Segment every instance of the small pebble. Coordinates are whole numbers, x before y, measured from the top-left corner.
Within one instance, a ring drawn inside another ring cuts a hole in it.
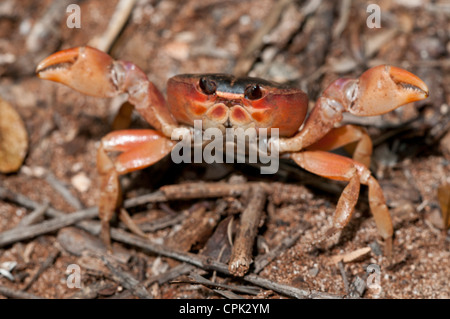
[[[71,183],[74,188],[78,191],[82,193],[86,192],[90,187],[91,183],[91,181],[86,175],[84,172],[80,172],[72,177],[71,179]]]
[[[383,253],[381,248],[377,241],[374,241],[370,243],[369,246],[374,254],[377,256],[381,256]]]
[[[318,267],[314,267],[310,269],[309,270],[309,275],[312,277],[316,277],[319,272],[319,268]]]

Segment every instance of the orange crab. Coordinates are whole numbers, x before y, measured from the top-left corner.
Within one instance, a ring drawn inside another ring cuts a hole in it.
[[[201,120],[204,128],[255,128],[256,130],[278,128],[280,137],[277,141],[279,153],[293,160],[303,169],[324,177],[348,182],[337,204],[333,225],[326,234],[331,235],[344,228],[351,218],[358,197],[361,184],[368,186],[370,208],[380,235],[385,241],[385,253],[391,256],[392,246],[393,226],[380,185],[368,169],[372,148],[371,140],[364,129],[351,125],[336,127],[345,111],[360,116],[371,116],[386,113],[404,104],[426,98],[429,92],[426,84],[414,74],[397,67],[382,65],[369,69],[357,79],[339,79],[330,84],[317,101],[314,108],[304,124],[309,101],[303,91],[265,80],[247,77],[239,78],[224,74],[177,75],[168,80],[166,99],[141,69],[129,62],[113,60],[108,54],[87,46],[60,51],[48,57],[39,64],[36,71],[40,78],[62,83],[82,93],[93,96],[107,98],[128,92],[130,103],[134,105],[136,110],[154,129],[129,130],[114,131],[103,138],[97,153],[97,166],[101,181],[101,193],[99,201],[99,214],[102,224],[101,238],[110,245],[109,222],[121,202],[119,175],[147,167],[157,162],[171,152],[175,145],[171,137],[174,132],[193,134],[192,126],[195,120]],[[351,143],[356,143],[353,159],[327,152]],[[115,160],[108,156],[108,152],[122,152]],[[273,145],[274,141],[270,136],[266,144]]]

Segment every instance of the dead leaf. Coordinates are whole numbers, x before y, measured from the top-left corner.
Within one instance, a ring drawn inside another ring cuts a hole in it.
[[[22,164],[27,152],[28,146],[28,136],[23,122],[16,110],[7,102],[0,98],[0,173],[11,173],[18,170]]]
[[[450,226],[450,184],[444,184],[438,187],[438,197],[441,209],[443,224],[445,229],[448,229]]]

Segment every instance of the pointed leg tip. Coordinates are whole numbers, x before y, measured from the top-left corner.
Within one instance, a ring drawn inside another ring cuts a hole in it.
[[[112,251],[111,239],[110,234],[110,228],[109,221],[103,221],[102,219],[101,224],[101,226],[100,237],[107,250],[108,253]]]
[[[393,241],[392,237],[390,237],[385,239],[384,255],[385,255],[389,262],[389,264],[392,260],[393,256]]]

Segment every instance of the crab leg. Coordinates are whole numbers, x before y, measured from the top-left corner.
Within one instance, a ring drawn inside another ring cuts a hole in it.
[[[318,141],[307,148],[307,150],[317,150],[328,151],[343,147],[348,151],[353,154],[353,158],[354,160],[363,164],[367,167],[370,167],[370,164],[372,152],[372,142],[370,137],[367,133],[365,129],[354,125],[345,125],[341,127],[333,129]]]
[[[156,131],[152,130],[123,130],[113,132],[105,136],[101,141],[101,145],[98,149],[97,154],[97,168],[99,173],[101,189],[99,204],[99,217],[101,221],[101,238],[106,245],[110,247],[110,221],[116,210],[121,205],[121,189],[119,179],[119,175],[144,168],[155,164],[172,150],[174,143]],[[109,151],[117,151],[122,152],[114,162],[107,154]]]
[[[326,236],[330,236],[343,229],[345,225],[349,222],[359,195],[360,184],[368,185],[369,189],[369,205],[379,232],[382,237],[385,241],[385,252],[387,256],[391,256],[392,252],[392,244],[393,228],[390,216],[381,188],[366,166],[352,159],[338,155],[322,151],[305,151],[291,154],[291,158],[302,168],[313,173],[330,179],[348,181],[349,183],[344,190],[338,202],[334,217],[333,226],[326,232]]]
[[[91,47],[85,46],[64,50],[53,54],[42,61],[38,66],[36,70],[39,77],[45,79],[62,83],[84,94],[103,98],[112,97],[124,93],[129,93],[129,101],[142,116],[149,123],[157,130],[162,131],[164,135],[170,138],[173,129],[178,125],[166,107],[164,97],[153,83],[149,81],[145,73],[135,65],[129,62],[113,60],[108,54]]]
[[[327,88],[319,99],[301,131],[291,138],[283,138],[279,140],[279,152],[295,152],[308,147],[319,140],[333,128],[335,124],[341,121],[343,112],[349,112],[358,116],[370,116],[384,114],[404,104],[426,98],[428,94],[428,89],[424,82],[408,71],[392,66],[382,65],[370,69],[365,72],[357,79],[338,79]]]

